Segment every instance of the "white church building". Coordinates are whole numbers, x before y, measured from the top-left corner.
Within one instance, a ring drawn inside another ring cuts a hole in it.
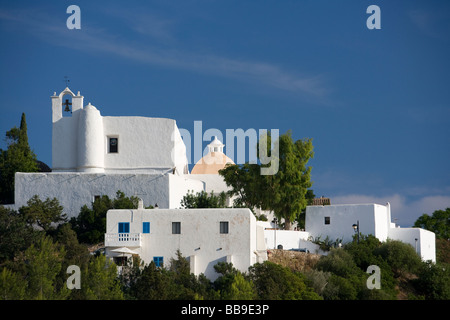
[[[90,103],[85,107],[80,92],[76,95],[68,87],[58,95],[52,95],[52,173],[17,173],[15,177],[15,206],[18,208],[26,203],[36,193],[41,199],[57,197],[69,217],[77,216],[83,205],[92,203],[97,196],[106,195],[113,199],[119,189],[129,196],[136,196],[144,200],[144,206],[157,205],[161,208],[179,208],[182,197],[190,190],[196,192],[206,189],[201,177],[192,178],[196,175],[189,175],[186,149],[175,120],[134,116],[130,117],[118,117],[102,116],[99,110]],[[68,108],[68,99],[64,103],[64,95],[71,98],[71,109]],[[209,176],[202,174],[205,178]]]
[[[84,105],[83,97],[67,88],[60,93],[52,95],[52,172],[40,173],[15,173],[15,209],[25,205],[34,194],[43,199],[56,197],[69,217],[77,216],[82,206],[91,204],[97,196],[106,195],[113,199],[118,190],[141,199],[138,209],[108,211],[105,234],[105,253],[115,260],[137,253],[147,264],[153,261],[158,265],[168,264],[178,249],[189,261],[193,274],[203,273],[212,280],[217,276],[213,267],[219,261],[232,262],[235,267],[244,272],[254,263],[266,260],[268,249],[281,247],[286,250],[292,249],[324,254],[312,240],[319,238],[341,239],[343,243],[351,241],[356,228],[363,234],[372,234],[382,241],[389,239],[400,240],[412,245],[423,260],[436,261],[434,233],[418,228],[398,228],[391,221],[390,205],[364,204],[307,206],[305,231],[281,230],[269,222],[257,221],[249,209],[181,209],[181,200],[189,191],[196,192],[202,191],[218,193],[229,190],[218,171],[233,161],[223,153],[224,144],[216,138],[208,145],[208,151],[189,173],[186,148],[175,120],[162,118],[102,116],[99,110],[90,103]],[[159,209],[144,209],[156,203]]]

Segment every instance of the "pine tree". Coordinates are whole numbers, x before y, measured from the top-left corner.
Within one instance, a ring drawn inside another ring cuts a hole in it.
[[[57,224],[67,222],[67,216],[63,211],[64,207],[60,205],[58,200],[55,198],[52,199],[48,198],[44,201],[41,200],[38,195],[34,195],[31,199],[27,201],[27,206],[22,206],[19,210],[20,214],[22,214],[26,222],[31,226],[36,225],[46,232],[47,234],[56,229],[53,224]]]
[[[92,257],[88,267],[82,275],[81,291],[85,299],[90,300],[121,300],[124,298],[117,276],[117,266],[103,255],[100,255],[96,257]]]
[[[28,282],[27,291],[28,299],[35,300],[44,300],[65,299],[70,292],[68,290],[65,286],[58,288],[56,279],[61,270],[63,261],[65,256],[65,252],[64,248],[53,242],[51,238],[52,237],[44,236],[36,243],[31,245],[25,252],[24,262],[26,273],[26,278]]]
[[[21,300],[25,298],[26,292],[27,283],[26,282],[21,275],[14,272],[4,267],[0,273],[0,300]]]

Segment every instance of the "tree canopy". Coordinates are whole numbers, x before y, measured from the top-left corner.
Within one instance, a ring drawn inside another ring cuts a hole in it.
[[[274,164],[253,164],[247,163],[240,165],[228,165],[218,173],[223,176],[227,186],[231,187],[229,194],[236,197],[235,204],[241,206],[245,206],[251,209],[256,208],[273,211],[275,215],[278,219],[284,219],[286,229],[290,229],[291,224],[301,213],[308,204],[307,190],[312,186],[311,177],[311,167],[307,165],[309,160],[314,156],[312,139],[307,138],[294,141],[290,131],[280,136],[274,143],[271,149],[272,144],[270,134],[260,138],[267,143],[267,148],[271,150],[271,155],[278,163],[278,171],[273,174],[265,175],[261,174],[261,169],[266,168]],[[258,148],[258,156],[261,152]]]
[[[424,214],[417,219],[414,224],[414,227],[417,227],[429,230],[435,233],[437,238],[446,239],[450,239],[450,208],[446,208],[445,210],[438,210],[434,211],[432,215]]]
[[[49,198],[43,201],[38,197],[40,196],[35,195],[31,199],[27,201],[27,206],[23,206],[18,210],[23,216],[26,222],[30,225],[36,225],[43,229],[47,233],[50,231],[55,229],[55,225],[60,223],[67,222],[67,215],[63,211],[63,206],[61,206],[56,198],[51,199]]]

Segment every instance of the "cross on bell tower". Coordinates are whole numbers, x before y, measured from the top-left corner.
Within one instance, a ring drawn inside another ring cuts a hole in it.
[[[68,84],[70,81],[67,76],[64,76],[64,81],[63,79],[64,83],[65,81],[66,87],[68,87]]]
[[[63,108],[65,105],[65,107],[64,111],[67,112],[71,112],[71,110],[69,106],[70,106],[73,104],[69,102],[69,99],[66,99],[62,104]],[[70,81],[67,76],[64,76],[64,80],[63,81],[65,82],[66,86],[66,88],[68,88],[68,84]]]

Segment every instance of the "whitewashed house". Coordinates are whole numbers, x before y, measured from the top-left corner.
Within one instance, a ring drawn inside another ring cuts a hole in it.
[[[400,228],[391,222],[391,214],[390,203],[385,205],[375,204],[359,204],[337,205],[315,206],[308,206],[306,210],[306,215],[305,228],[312,238],[316,238],[320,237],[322,240],[327,237],[333,240],[340,239],[345,243],[351,241],[353,236],[359,232],[364,235],[373,235],[383,242],[388,239],[401,241],[410,244],[424,261],[430,260],[436,263],[435,235],[433,232],[419,228]]]
[[[273,224],[265,223],[265,241],[267,248],[278,248],[279,246],[286,250],[299,249],[313,253],[326,254],[326,252],[320,250],[318,245],[314,243],[318,240],[323,241],[328,238],[329,241],[343,244],[353,241],[353,236],[359,233],[363,235],[373,235],[382,242],[389,239],[394,240],[398,240],[410,244],[423,261],[429,261],[436,262],[435,234],[430,231],[419,228],[401,228],[392,223],[391,218],[391,211],[390,204],[383,205],[371,203],[370,204],[313,205],[306,208],[305,223],[305,231],[283,230],[276,229]]]
[[[257,225],[255,217],[249,209],[145,209],[141,207],[134,210],[109,210],[107,214],[107,228],[105,236],[106,255],[113,258],[120,265],[124,256],[131,257],[132,253],[126,253],[120,248],[126,248],[133,251],[147,264],[153,261],[158,266],[168,266],[172,257],[176,259],[176,253],[179,249],[181,254],[189,260],[191,272],[197,275],[202,273],[211,280],[215,280],[218,276],[213,267],[219,262],[231,262],[235,268],[244,272],[252,265],[257,262],[262,262],[267,259],[263,228]]]

